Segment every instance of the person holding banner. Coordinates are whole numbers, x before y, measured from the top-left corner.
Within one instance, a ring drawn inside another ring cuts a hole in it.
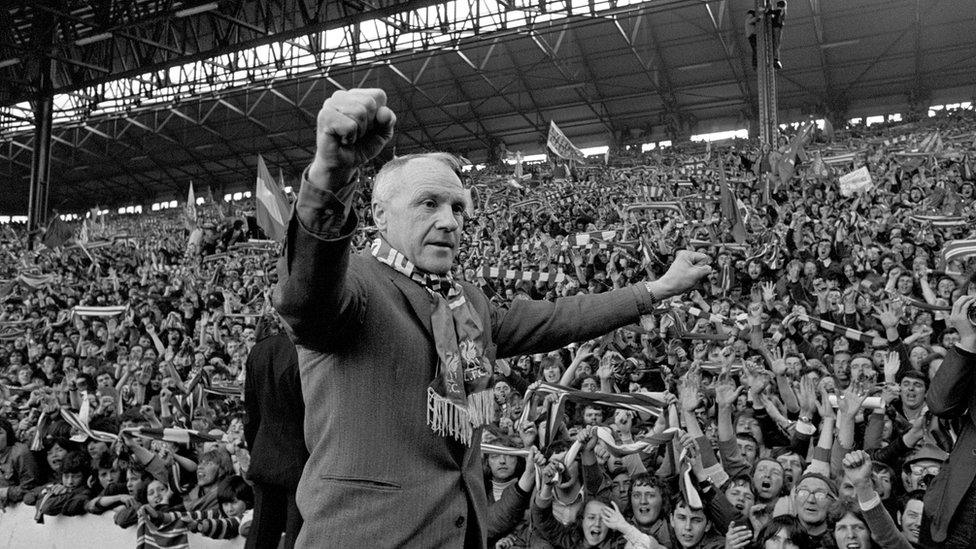
[[[495,358],[547,351],[635,322],[662,300],[684,292],[712,270],[703,254],[681,251],[666,273],[657,280],[596,295],[562,298],[550,303],[517,299],[507,311],[494,307],[480,290],[453,277],[467,197],[456,173],[461,166],[454,157],[441,153],[406,156],[389,161],[376,176],[371,207],[379,236],[365,254],[349,254],[359,217],[352,208],[357,170],[382,150],[393,136],[396,119],[381,89],[338,91],[324,103],[318,115],[316,155],[305,174],[288,232],[274,302],[297,346],[306,407],[305,436],[310,455],[296,497],[305,522],[296,545],[307,547],[352,547],[384,545],[394,547],[486,547],[492,521],[482,475],[480,440],[482,427],[491,421],[494,403],[489,385]]]

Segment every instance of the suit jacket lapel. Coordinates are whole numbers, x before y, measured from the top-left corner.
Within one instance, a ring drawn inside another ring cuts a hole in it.
[[[402,274],[377,262],[378,264],[406,298],[418,319],[425,330],[428,337],[433,341],[433,334],[431,318],[434,308],[433,298],[430,293],[414,281]]]

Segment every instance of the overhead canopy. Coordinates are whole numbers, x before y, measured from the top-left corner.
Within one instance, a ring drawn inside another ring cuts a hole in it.
[[[500,145],[527,153],[542,152],[550,119],[578,146],[655,141],[678,135],[746,127],[757,92],[743,20],[753,1],[656,0],[649,2],[582,0],[546,2],[467,0],[451,2],[412,1],[220,0],[216,1],[21,0],[0,19],[0,180],[5,182],[0,214],[25,213],[33,142],[31,101],[40,52],[53,59],[55,118],[50,205],[65,213],[93,205],[125,205],[183,198],[189,181],[225,192],[253,187],[257,153],[263,154],[273,174],[280,168],[294,181],[312,156],[317,107],[337,88],[384,87],[399,118],[396,153],[430,149],[452,150],[478,162]],[[976,4],[968,0],[904,1],[790,0],[778,83],[781,121],[832,111],[858,115],[905,111],[910,101],[923,104],[971,99],[976,71]]]

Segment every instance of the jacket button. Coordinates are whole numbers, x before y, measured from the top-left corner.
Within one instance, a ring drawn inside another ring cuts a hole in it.
[[[465,522],[465,518],[464,516],[460,516],[455,520],[455,524],[457,528],[462,528]]]

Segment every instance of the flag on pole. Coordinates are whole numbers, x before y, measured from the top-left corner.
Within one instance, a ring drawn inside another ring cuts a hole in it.
[[[581,150],[571,143],[571,142],[559,128],[554,121],[551,121],[547,140],[547,147],[560,157],[568,160],[579,161],[583,161],[585,157]]]
[[[197,221],[196,200],[192,181],[188,187],[187,202],[184,207],[185,219],[188,226],[195,226]]]
[[[815,125],[813,122],[808,122],[801,128],[791,141],[788,148],[780,160],[777,168],[779,185],[784,185],[794,176],[797,155],[800,154]]]
[[[55,215],[46,230],[42,242],[45,246],[52,249],[63,246],[72,238],[72,232],[68,225],[61,220],[59,215]]]
[[[279,242],[284,240],[290,215],[290,206],[282,188],[274,181],[261,155],[258,155],[258,168],[255,193],[256,201],[256,219],[258,224],[271,239]]]
[[[746,233],[743,221],[743,216],[740,210],[738,201],[726,178],[724,167],[719,161],[720,189],[720,208],[722,217],[730,221],[732,225],[732,233],[734,240],[738,243],[744,243],[746,239]]]

